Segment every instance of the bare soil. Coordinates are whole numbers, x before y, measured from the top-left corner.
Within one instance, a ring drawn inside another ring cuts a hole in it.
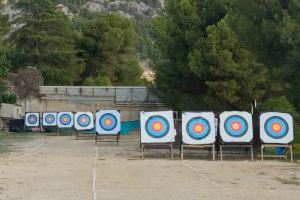
[[[236,158],[228,158],[224,161],[211,161],[210,157],[197,155],[193,153],[192,156],[186,156],[184,161],[179,160],[179,153],[177,149],[175,160],[170,160],[168,150],[145,150],[146,160],[140,160],[140,153],[139,138],[135,136],[122,136],[120,145],[109,143],[100,143],[96,148],[93,140],[75,140],[75,136],[49,136],[38,135],[22,138],[2,138],[0,142],[0,177],[0,200],[93,200],[97,199],[106,200],[167,200],[172,199],[177,200],[228,199],[268,199],[300,200],[300,165],[283,161],[274,160],[260,161],[250,161],[243,156]]]

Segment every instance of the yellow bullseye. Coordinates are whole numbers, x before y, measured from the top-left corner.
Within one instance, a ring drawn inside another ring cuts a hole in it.
[[[194,128],[196,132],[202,132],[203,130],[203,126],[201,125],[196,125]]]
[[[155,123],[153,127],[154,127],[154,129],[159,131],[160,130],[162,129],[162,125],[159,123]]]
[[[281,125],[277,123],[273,124],[272,128],[275,132],[279,132],[281,129]]]
[[[105,122],[106,125],[111,125],[112,121],[110,119],[106,119]]]
[[[233,123],[232,125],[232,129],[235,130],[239,130],[241,128],[239,123]]]

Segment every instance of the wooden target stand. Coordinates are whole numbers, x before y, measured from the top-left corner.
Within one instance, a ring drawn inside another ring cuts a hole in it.
[[[191,149],[208,149],[209,151],[210,154],[212,150],[212,159],[215,160],[215,143],[211,144],[200,144],[202,145],[198,144],[196,145],[186,144],[182,143],[181,146],[180,152],[181,158],[181,160],[183,160],[184,152],[184,148]]]
[[[223,160],[223,149],[226,148],[245,148],[245,152],[246,156],[248,152],[248,149],[250,149],[251,159],[253,162],[254,158],[253,148],[253,144],[252,140],[250,143],[225,143],[222,141],[219,146],[220,148],[220,159]]]
[[[120,132],[117,134],[98,134],[96,131],[95,140],[95,144],[96,146],[98,142],[101,143],[115,142],[117,145],[118,147],[120,138]],[[116,140],[105,140],[101,139],[104,137],[116,137]]]
[[[173,146],[173,142],[169,142],[171,143],[141,143],[141,155],[143,160],[144,158],[144,152],[145,148],[153,146],[152,147],[168,146],[167,147],[169,148],[170,152],[170,157],[172,161],[174,159]]]
[[[293,161],[293,151],[292,146],[294,145],[290,144],[267,144],[263,143],[265,144],[261,144],[261,160],[264,160],[264,158],[284,158],[286,161],[288,158],[288,152],[290,152],[290,159],[292,163]],[[282,147],[286,148],[286,150],[284,154],[282,155],[274,155],[276,154],[270,155],[264,155],[264,149],[267,148],[275,148],[278,147]]]

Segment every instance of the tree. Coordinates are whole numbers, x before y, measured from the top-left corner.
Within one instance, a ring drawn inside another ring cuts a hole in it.
[[[237,35],[243,46],[249,50],[256,57],[258,61],[264,64],[269,69],[268,80],[268,93],[264,96],[267,99],[272,96],[287,96],[291,102],[293,102],[300,112],[300,83],[299,79],[300,75],[300,4],[299,0],[255,0],[247,1],[231,0],[231,14],[230,25]]]
[[[72,84],[78,77],[82,69],[78,59],[76,57],[76,52],[74,49],[74,34],[70,22],[66,16],[56,8],[56,0],[21,0],[16,3],[16,8],[20,10],[20,15],[14,20],[14,24],[20,27],[12,34],[10,38],[15,44],[16,49],[15,52],[14,64],[15,68],[30,66],[38,68],[42,73],[45,79],[45,84],[50,85],[65,85]]]
[[[257,63],[254,56],[239,44],[239,40],[228,24],[228,12],[225,5],[221,1],[215,0],[167,0],[164,12],[155,20],[156,42],[160,51],[161,57],[156,59],[156,81],[154,86],[158,94],[166,104],[180,110],[205,110],[210,109],[218,111],[228,109],[246,109],[250,110],[251,102],[255,99],[260,99],[264,93],[263,86],[266,70],[262,64]]]
[[[10,28],[8,21],[8,18],[0,13],[0,76],[1,76],[5,75],[8,71],[10,67],[10,63],[8,59],[8,55],[10,51],[10,48],[6,40],[6,35],[8,32]],[[0,0],[0,11],[2,7],[2,0]]]
[[[132,22],[128,19],[116,13],[112,13],[108,14],[102,14],[96,16],[85,24],[82,29],[82,36],[78,42],[78,48],[81,53],[81,57],[85,60],[85,70],[83,74],[83,83],[88,84],[95,83],[93,84],[118,85],[135,85],[141,83],[141,76],[142,70],[139,64],[136,53],[136,34]]]

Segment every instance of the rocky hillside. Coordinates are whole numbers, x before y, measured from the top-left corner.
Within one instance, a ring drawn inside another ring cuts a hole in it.
[[[59,6],[66,14],[71,16],[79,14],[82,11],[87,10],[91,12],[108,12],[115,11],[120,13],[125,16],[130,17],[136,17],[141,16],[148,17],[152,17],[156,15],[158,10],[162,8],[164,0],[59,0]],[[14,3],[18,0],[5,0],[6,2],[5,12],[11,16],[12,16],[17,12],[13,8]]]

